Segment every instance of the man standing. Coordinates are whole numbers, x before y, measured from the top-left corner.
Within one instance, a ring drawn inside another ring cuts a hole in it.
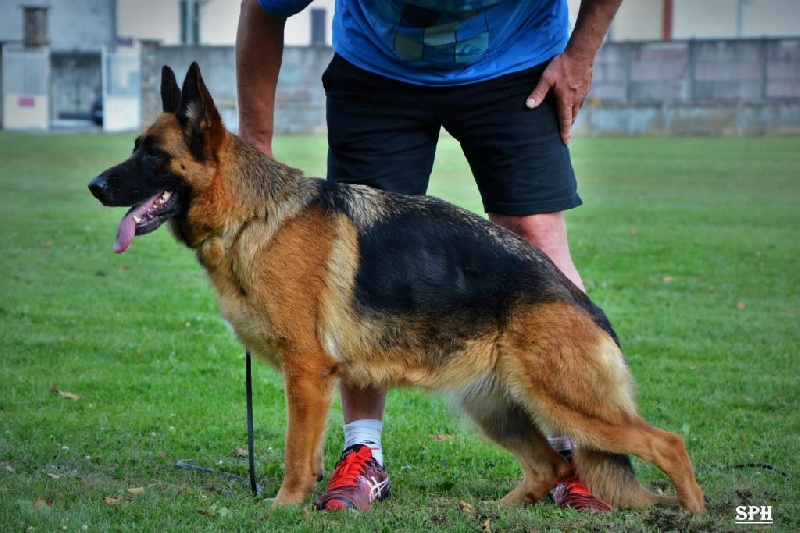
[[[426,193],[440,128],[444,127],[461,145],[473,173],[490,220],[509,229],[543,250],[578,288],[585,289],[570,254],[563,211],[581,204],[567,146],[575,119],[589,91],[594,60],[621,0],[582,0],[574,30],[569,34],[567,0],[337,0],[333,22],[334,57],[323,76],[327,99],[328,151],[328,180],[368,185],[404,194]],[[236,42],[240,135],[271,156],[274,125],[275,92],[281,64],[285,19],[307,7],[311,0],[243,0]],[[323,495],[314,503],[319,510],[366,509],[389,494],[389,479],[383,467],[381,436],[386,390],[341,388],[346,448]],[[558,505],[608,513],[610,507],[593,496],[573,474],[561,480],[551,495]],[[549,440],[554,447],[571,460],[571,442],[556,435]]]

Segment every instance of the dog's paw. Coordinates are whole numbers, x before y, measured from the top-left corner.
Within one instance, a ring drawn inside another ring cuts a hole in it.
[[[268,505],[273,508],[279,507],[276,504],[276,498],[274,497],[267,497],[269,498],[265,498],[261,501],[265,504]]]

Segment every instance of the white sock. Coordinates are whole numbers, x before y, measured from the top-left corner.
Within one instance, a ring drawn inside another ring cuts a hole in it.
[[[563,436],[556,437],[548,437],[548,442],[555,450],[563,455],[571,452],[572,448],[572,443],[569,437]]]
[[[345,449],[356,444],[363,444],[368,445],[375,460],[383,467],[383,458],[381,441],[382,427],[382,421],[374,419],[363,419],[354,421],[343,426],[345,441]]]

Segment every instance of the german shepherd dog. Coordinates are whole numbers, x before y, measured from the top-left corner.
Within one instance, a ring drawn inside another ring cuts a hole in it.
[[[403,196],[369,188],[309,178],[263,154],[226,128],[194,62],[179,89],[172,69],[163,67],[161,85],[163,113],[136,139],[132,156],[93,179],[88,188],[104,205],[132,207],[120,222],[114,249],[123,253],[135,236],[150,233],[166,222],[177,240],[193,250],[217,294],[220,310],[246,348],[283,372],[288,407],[285,476],[273,504],[301,504],[323,475],[323,442],[334,386],[338,379],[353,387],[415,386],[448,394],[487,437],[510,451],[519,459],[525,477],[503,500],[506,505],[541,500],[572,467],[549,444],[542,431],[557,430],[577,441],[576,464],[577,474],[600,499],[620,508],[678,502],[691,513],[704,513],[703,496],[681,437],[650,426],[635,410],[631,378],[616,335],[604,313],[540,251],[505,229],[437,198]],[[628,454],[633,454],[663,470],[675,486],[677,498],[651,493],[636,480]]]

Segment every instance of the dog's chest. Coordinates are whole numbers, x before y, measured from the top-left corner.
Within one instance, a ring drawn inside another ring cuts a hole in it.
[[[238,254],[229,253],[231,248],[223,243],[222,239],[214,239],[208,241],[198,253],[198,258],[205,268],[211,285],[217,295],[220,312],[240,341],[250,351],[274,366],[280,366],[277,349],[274,340],[276,335],[264,302],[254,294],[251,287],[238,273],[241,260],[237,260]]]
[[[219,302],[220,312],[244,347],[266,362],[276,367],[280,367],[281,363],[273,329],[266,313],[254,313],[244,297],[235,298],[219,296]]]

